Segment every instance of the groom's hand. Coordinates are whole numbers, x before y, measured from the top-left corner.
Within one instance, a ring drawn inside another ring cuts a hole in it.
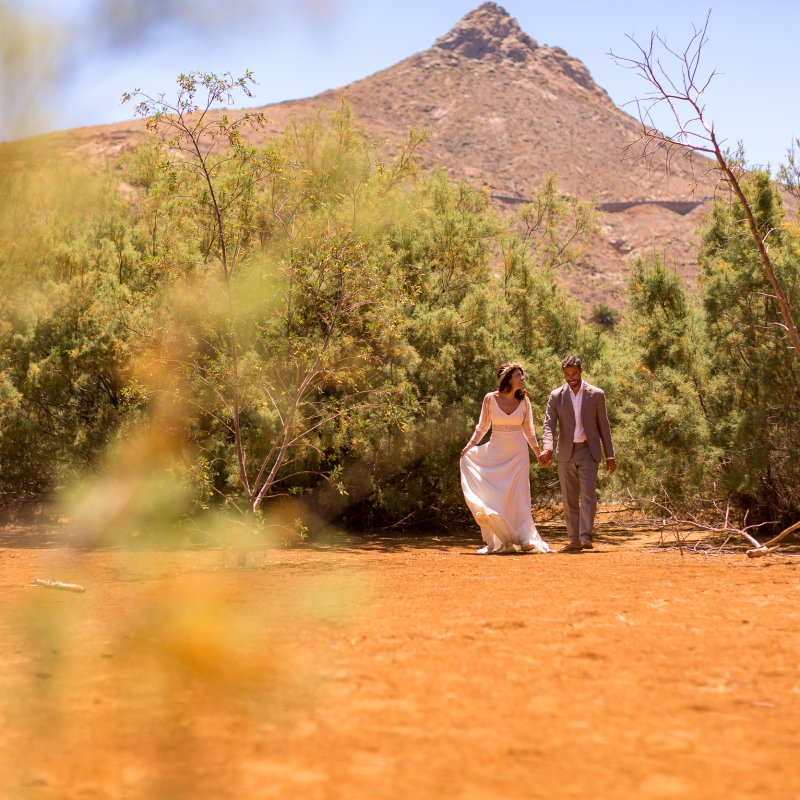
[[[606,461],[607,470],[610,476],[616,469],[616,462],[615,458],[607,458]]]
[[[541,451],[538,459],[539,463],[542,467],[546,467],[550,464],[552,456],[552,451],[548,450]]]

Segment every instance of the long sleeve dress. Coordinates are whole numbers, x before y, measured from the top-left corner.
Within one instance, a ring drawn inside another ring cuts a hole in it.
[[[479,441],[491,426],[492,432],[490,440],[484,445],[472,447],[461,457],[460,466],[462,488],[466,502],[480,528],[485,545],[479,552],[492,553],[523,551],[552,552],[551,548],[541,539],[532,517],[531,504],[529,444],[532,448],[538,448],[530,401],[526,396],[512,414],[506,414],[499,406],[495,393],[491,392],[484,397],[480,418],[471,439],[472,443]]]

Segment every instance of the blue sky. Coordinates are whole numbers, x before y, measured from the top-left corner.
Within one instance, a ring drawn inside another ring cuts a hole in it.
[[[25,112],[0,118],[0,138],[7,139],[33,132],[109,122],[130,118],[131,110],[118,104],[121,93],[132,88],[169,93],[179,72],[192,69],[239,72],[248,67],[259,81],[254,105],[308,96],[355,81],[428,47],[478,4],[478,0],[408,0],[394,4],[365,0],[152,0],[0,0],[25,15],[25,21],[49,33],[32,45],[28,72],[43,71],[38,94],[29,91]],[[560,46],[585,63],[595,79],[619,106],[646,91],[646,85],[608,56],[610,49],[623,55],[635,54],[626,33],[644,42],[656,28],[676,47],[683,47],[691,36],[693,24],[702,25],[710,7],[709,42],[702,63],[718,72],[707,97],[707,114],[731,146],[742,140],[750,163],[780,163],[795,137],[800,137],[800,50],[795,39],[800,26],[800,5],[793,0],[767,0],[757,3],[734,0],[709,6],[683,0],[651,4],[621,2],[509,0],[500,3],[538,43]],[[104,18],[106,7],[127,12],[127,17]],[[7,74],[0,91],[14,91]]]

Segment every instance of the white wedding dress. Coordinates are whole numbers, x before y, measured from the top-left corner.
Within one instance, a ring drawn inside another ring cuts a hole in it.
[[[488,429],[492,428],[491,439],[486,444],[470,448],[460,459],[461,484],[466,502],[480,528],[486,546],[477,552],[484,553],[497,553],[527,551],[554,552],[540,537],[532,517],[531,506],[529,445],[539,447],[533,424],[530,400],[526,396],[512,414],[507,414],[499,407],[494,391],[484,397],[481,414],[471,442],[479,442]]]

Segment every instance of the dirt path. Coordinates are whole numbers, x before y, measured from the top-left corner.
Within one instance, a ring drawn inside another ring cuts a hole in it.
[[[475,556],[476,539],[344,539],[303,549],[255,553],[247,570],[225,569],[220,552],[75,552],[58,546],[58,537],[5,536],[0,558],[2,672],[0,678],[0,793],[3,799],[162,798],[464,798],[745,798],[798,800],[800,792],[800,558],[783,556],[751,561],[742,556],[712,557],[653,551],[642,538],[602,536],[596,551],[577,555]],[[36,577],[85,584],[84,595],[25,586]]]

